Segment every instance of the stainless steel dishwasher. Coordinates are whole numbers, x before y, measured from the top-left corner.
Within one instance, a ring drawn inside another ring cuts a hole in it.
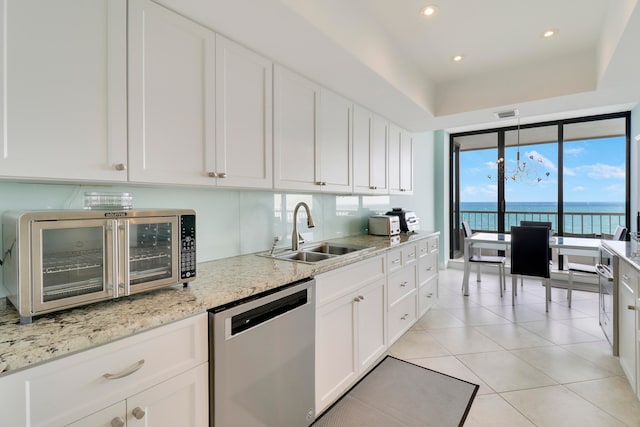
[[[297,427],[310,425],[314,418],[315,332],[315,302],[314,279],[308,279],[279,288],[274,292],[262,294],[211,310],[209,318],[210,344],[210,358],[211,426],[220,427],[242,426]]]

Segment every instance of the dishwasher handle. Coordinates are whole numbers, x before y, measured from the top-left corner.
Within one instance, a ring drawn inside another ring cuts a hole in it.
[[[231,325],[230,336],[232,337],[247,330],[252,329],[270,320],[280,316],[308,303],[308,289],[304,289],[273,301],[272,301],[232,316],[230,320],[230,327]]]

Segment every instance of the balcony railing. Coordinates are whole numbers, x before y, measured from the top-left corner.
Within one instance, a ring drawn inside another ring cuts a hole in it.
[[[564,218],[564,234],[571,234],[587,236],[596,236],[612,234],[617,226],[625,224],[625,213],[598,212],[565,212],[563,216]],[[494,211],[480,211],[466,210],[460,212],[461,220],[466,220],[474,231],[498,232],[498,212]],[[505,214],[505,230],[509,230],[511,226],[519,225],[522,220],[551,222],[554,233],[558,231],[558,214],[554,212],[508,211]]]

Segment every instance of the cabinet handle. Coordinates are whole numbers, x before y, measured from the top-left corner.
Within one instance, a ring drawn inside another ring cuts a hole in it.
[[[359,300],[360,302],[359,297],[354,297],[354,301],[353,299],[354,302],[359,302]]]
[[[406,189],[402,188],[401,187],[400,191],[403,192],[408,191]]]
[[[219,177],[217,176],[219,175],[215,172],[209,172],[208,175],[208,177],[215,178]]]
[[[124,427],[125,425],[124,421],[119,417],[115,417],[117,418],[112,419],[110,423],[111,426],[114,427]]]
[[[132,414],[136,419],[140,420],[144,417],[146,413],[142,408],[138,407],[137,407],[132,410]]]
[[[115,165],[115,169],[118,171],[122,171],[126,170],[126,165],[122,163],[119,163]]]
[[[218,173],[217,176],[219,178],[226,178],[227,176],[226,172],[220,172],[222,173]]]
[[[396,260],[392,260],[392,264],[396,264],[400,263],[400,259],[394,259]]]
[[[430,293],[426,295],[427,298],[431,298],[433,294],[434,293]]]
[[[405,281],[401,283],[400,286],[401,287],[407,287],[405,286],[409,283],[406,281]]]
[[[369,188],[373,190],[377,190],[378,187],[376,186],[370,186]]]
[[[409,313],[404,314],[401,318],[401,320],[405,320],[409,317]]]
[[[322,186],[326,186],[327,184],[328,183],[323,181],[320,181],[316,182],[316,185]]]
[[[427,271],[429,271],[433,270],[433,266],[429,266],[427,269]]]
[[[627,308],[630,310],[636,310],[636,307],[633,305],[629,305]]]
[[[359,300],[361,301],[365,299],[364,296],[360,295],[359,297],[358,295]]]
[[[144,365],[145,361],[146,360],[142,359],[137,362],[133,365],[129,367],[118,373],[114,374],[107,373],[103,374],[103,377],[109,380],[119,379],[130,375],[137,371]]]
[[[407,256],[410,258],[415,258],[416,253],[415,255],[415,253],[411,253]]]

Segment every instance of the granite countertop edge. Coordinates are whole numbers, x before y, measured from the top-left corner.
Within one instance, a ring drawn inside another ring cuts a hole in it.
[[[359,235],[328,240],[332,242],[370,246],[374,248],[361,255],[342,258],[335,261],[310,264],[281,260],[249,254],[205,262],[198,264],[197,278],[186,287],[175,285],[119,299],[92,304],[35,317],[32,324],[18,325],[18,313],[6,298],[0,298],[0,377],[64,356],[79,352],[205,312],[210,309],[348,265],[361,260],[381,254],[390,249],[437,235],[439,232],[422,231],[416,234],[402,235],[398,244],[383,236]]]

